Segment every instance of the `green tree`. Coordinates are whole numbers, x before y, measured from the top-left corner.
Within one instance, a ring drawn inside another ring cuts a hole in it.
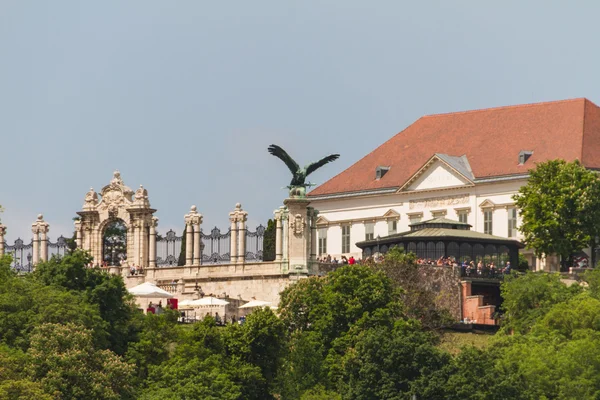
[[[260,367],[248,363],[241,357],[226,350],[233,348],[240,349],[244,346],[234,344],[230,345],[226,341],[233,336],[224,334],[224,329],[216,326],[215,319],[208,317],[194,325],[191,330],[182,336],[171,358],[167,361],[157,366],[151,366],[146,388],[142,394],[141,399],[179,399],[184,398],[189,400],[220,399],[245,399],[260,400],[273,398],[269,393],[267,381],[262,375]]]
[[[150,313],[144,316],[142,320],[142,328],[136,340],[130,344],[126,354],[127,361],[136,365],[137,369],[137,377],[140,382],[147,378],[149,369],[152,366],[159,365],[169,359],[169,348],[173,343],[177,341],[179,332],[177,328],[178,311],[166,309],[162,314],[158,315]]]
[[[121,276],[111,274],[103,270],[87,267],[92,258],[85,252],[79,250],[60,258],[53,258],[47,262],[43,262],[38,265],[33,275],[36,280],[46,286],[63,288],[67,290],[81,295],[85,301],[91,305],[96,306],[106,326],[108,347],[119,354],[124,354],[127,348],[127,343],[132,340],[135,333],[133,321],[137,316],[132,297],[128,292]]]
[[[501,294],[503,298],[502,308],[505,312],[502,328],[505,332],[513,331],[519,333],[527,333],[535,323],[541,320],[550,310],[555,305],[569,300],[582,291],[581,286],[577,285],[568,286],[561,282],[559,274],[553,274],[528,272],[523,275],[513,275],[506,277],[501,287]]]
[[[182,239],[179,257],[178,258],[178,266],[184,266],[186,263],[186,246],[187,228],[187,224],[184,228],[182,235]]]
[[[432,267],[417,265],[415,253],[405,253],[402,248],[396,247],[389,250],[382,263],[371,263],[370,266],[377,271],[381,271],[388,277],[401,289],[400,297],[405,307],[406,316],[419,320],[424,328],[435,330],[451,325],[455,322],[448,309],[443,307],[444,299],[455,294],[439,290],[434,290],[430,284],[431,278],[435,273],[445,272]]]
[[[571,260],[574,253],[590,245],[592,239],[600,234],[600,180],[595,172],[587,170],[578,160],[568,163],[560,159],[537,164],[536,168],[530,171],[530,176],[527,184],[520,188],[519,193],[514,196],[515,204],[519,207],[522,218],[520,230],[524,235],[524,242],[528,247],[533,248],[538,256],[554,254],[560,255],[563,270],[572,265]]]
[[[267,225],[264,235],[263,242],[263,261],[271,261],[275,260],[276,254],[276,224],[273,219],[269,219]]]
[[[407,398],[411,392],[413,383],[420,379],[427,380],[429,376],[444,367],[450,360],[449,355],[436,348],[436,337],[422,330],[419,323],[413,320],[404,321],[399,319],[393,326],[382,325],[364,330],[360,329],[349,333],[354,335],[349,339],[351,344],[341,357],[335,357],[329,361],[330,367],[330,375],[337,388],[337,392],[345,399],[396,399]]]
[[[119,356],[108,350],[96,350],[93,344],[91,332],[77,325],[44,324],[35,328],[31,340],[31,346],[27,352],[30,361],[26,370],[33,380],[39,381],[46,392],[53,395],[59,395],[61,399],[123,399],[132,398],[133,390],[131,383],[134,367],[122,361]]]

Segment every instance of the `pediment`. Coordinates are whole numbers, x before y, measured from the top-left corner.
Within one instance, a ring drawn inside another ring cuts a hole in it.
[[[383,218],[394,218],[398,219],[400,218],[400,214],[394,210],[393,209],[389,209],[383,216]]]
[[[327,225],[331,222],[328,219],[322,216],[319,216],[316,221],[316,224],[319,225]]]
[[[428,160],[428,162],[422,167],[401,187],[399,191],[408,191],[431,190],[458,187],[467,187],[474,186],[473,176],[465,156],[460,157],[456,157],[440,154],[436,154]]]
[[[481,208],[493,208],[497,207],[497,204],[492,201],[488,199],[484,200],[479,206]]]

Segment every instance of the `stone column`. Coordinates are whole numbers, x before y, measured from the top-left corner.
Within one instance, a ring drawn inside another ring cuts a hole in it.
[[[289,219],[288,221],[289,214],[288,207],[282,206],[280,207],[281,213],[282,235],[282,261],[288,261],[289,259],[288,244],[289,240],[288,236],[289,230],[288,231]]]
[[[202,242],[201,237],[201,231],[202,215],[198,213],[192,219],[194,230],[194,237],[193,260],[193,264],[197,266],[201,265],[202,255],[202,250],[201,246]]]
[[[282,250],[283,246],[282,239],[282,213],[280,209],[276,209],[274,213],[276,225],[275,256],[275,261],[281,261],[282,257]]]
[[[186,229],[186,261],[185,266],[191,266],[193,263],[194,240],[193,229],[193,225],[196,217],[199,215],[196,210],[197,210],[195,205],[192,205],[189,213],[185,215]]]
[[[311,231],[310,240],[310,261],[316,261],[317,245],[317,228],[316,223],[318,211],[311,207],[308,207],[308,212],[310,224],[310,233]]]
[[[49,224],[43,221],[42,215],[38,216],[38,224],[40,235],[40,261],[48,261],[48,242],[47,233],[49,230]]]
[[[310,248],[310,225],[309,225],[307,208],[311,201],[305,198],[289,198],[284,200],[284,203],[287,207],[289,213],[288,217],[287,238],[288,239],[287,248],[289,259],[289,266],[291,271],[307,273],[308,269]]]
[[[5,250],[5,239],[4,237],[6,233],[6,226],[0,224],[0,256],[1,258],[4,254]]]
[[[143,268],[147,268],[147,258],[145,250],[146,250],[145,245],[147,243],[145,238],[146,230],[145,221],[142,219],[140,219],[139,236],[139,242],[138,246],[139,250],[138,257],[139,266]]]
[[[76,232],[76,242],[77,248],[81,249],[82,247],[82,227],[81,222],[80,220],[76,220],[74,223]]]
[[[159,219],[156,217],[152,217],[149,233],[149,268],[156,268],[156,228],[158,224]]]
[[[135,266],[139,266],[139,251],[140,229],[140,221],[135,219],[132,225],[133,227],[133,256],[131,260],[128,261],[130,261],[130,265]]]
[[[239,223],[238,234],[239,241],[238,252],[238,263],[245,264],[246,242],[246,230],[247,212],[243,211],[238,214],[238,219]]]
[[[33,243],[32,254],[32,265],[36,265],[39,261],[39,233],[37,223],[34,223],[32,226],[33,240],[32,238]]]
[[[237,216],[235,212],[231,212],[230,215],[231,228],[230,229],[230,262],[233,264],[237,263],[237,242],[238,244],[237,235]]]

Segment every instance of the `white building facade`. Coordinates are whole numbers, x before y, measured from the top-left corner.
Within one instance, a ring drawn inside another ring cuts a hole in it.
[[[319,212],[317,221],[318,257],[329,255],[338,259],[343,255],[362,258],[361,250],[354,243],[411,230],[409,224],[441,217],[471,224],[472,230],[505,238],[521,240],[523,235],[518,231],[521,221],[513,198],[527,181],[530,169],[534,169],[536,163],[554,159],[579,160],[588,168],[600,171],[600,108],[586,99],[569,100],[427,116],[421,118],[344,171],[315,189],[308,195],[312,206]],[[529,248],[521,251],[526,257],[531,268],[537,270],[559,270],[559,260],[553,256],[537,260]]]

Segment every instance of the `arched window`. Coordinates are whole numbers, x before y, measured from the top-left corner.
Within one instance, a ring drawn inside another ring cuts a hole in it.
[[[417,251],[417,247],[415,243],[416,242],[410,242],[407,247],[407,251],[408,253],[412,253],[416,255]]]
[[[475,244],[473,247],[473,255],[476,262],[483,262],[484,252],[484,246],[480,244]]]
[[[504,267],[506,264],[506,262],[510,261],[510,254],[509,250],[507,246],[501,245],[503,246],[499,246],[498,250],[499,256],[499,266]]]
[[[427,246],[426,258],[430,259],[437,260],[436,253],[435,248],[436,250],[435,243],[433,242],[429,242],[428,241]]]
[[[468,243],[462,243],[460,246],[460,257],[461,261],[469,261],[473,260],[473,251],[472,246]]]
[[[495,245],[489,244],[485,246],[485,262],[488,263],[492,263],[492,262],[497,265],[498,263],[498,258],[497,249]]]
[[[427,258],[426,253],[426,243],[424,242],[418,242],[417,245],[417,252],[416,250],[417,257],[422,258]]]
[[[444,242],[440,242],[442,241],[438,242],[437,242],[435,246],[435,257],[439,259],[440,257],[444,257],[445,250],[445,246]]]
[[[380,249],[380,252],[383,254],[387,253],[388,250],[388,246],[386,245],[382,245]]]
[[[371,256],[372,253],[371,248],[367,247],[368,248],[365,248],[363,252],[363,256],[366,258]]]
[[[447,246],[447,256],[449,257],[453,257],[457,260],[459,260],[460,259],[459,246],[456,242],[449,242]]]

